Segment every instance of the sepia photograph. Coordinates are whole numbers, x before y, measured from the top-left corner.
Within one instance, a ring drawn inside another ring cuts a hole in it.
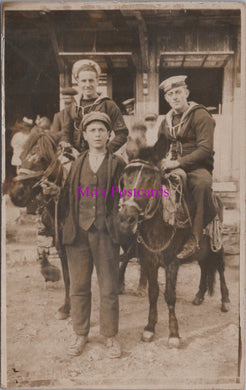
[[[245,155],[246,149],[245,2],[92,1],[3,1],[1,5],[2,17],[2,139],[1,300],[1,388],[12,389],[209,389],[243,390],[245,386]]]

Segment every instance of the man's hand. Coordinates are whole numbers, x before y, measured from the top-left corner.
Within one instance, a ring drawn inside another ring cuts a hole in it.
[[[60,191],[60,187],[56,185],[57,184],[51,182],[47,180],[46,180],[41,183],[40,184],[42,188],[43,194],[45,195],[49,195],[53,197],[57,197],[59,195]]]
[[[63,149],[67,148],[71,148],[72,146],[69,142],[61,141],[59,144],[59,146]]]
[[[161,171],[164,172],[168,170],[172,170],[178,168],[180,165],[179,161],[177,160],[162,159],[160,165]]]

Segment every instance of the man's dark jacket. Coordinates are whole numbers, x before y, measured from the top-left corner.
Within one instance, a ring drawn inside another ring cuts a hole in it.
[[[79,227],[78,220],[79,222],[79,203],[78,188],[80,184],[80,178],[82,166],[88,151],[86,151],[78,157],[78,158],[73,164],[63,189],[60,202],[60,209],[63,214],[62,217],[65,217],[62,241],[64,245],[73,245],[78,233]],[[124,161],[116,155],[109,153],[108,158],[108,162],[107,177],[108,175],[106,194],[105,200],[106,204],[106,218],[105,222],[108,232],[115,243],[119,243],[119,236],[117,220],[119,197],[119,195],[112,196],[112,186],[118,187],[120,177],[125,165]]]
[[[154,145],[152,153],[156,163],[165,157],[170,147],[170,143],[178,141],[181,143],[181,155],[178,159],[181,168],[188,172],[200,168],[205,168],[211,173],[213,169],[213,157],[214,153],[213,149],[213,145],[215,122],[211,115],[204,106],[189,101],[189,109],[185,112],[181,118],[181,125],[178,133],[175,138],[171,133],[172,121],[172,117],[173,109],[168,113],[160,125],[159,130],[158,139],[155,145]]]
[[[61,131],[63,126],[65,114],[65,109],[61,110],[61,111],[54,114],[53,120],[51,128],[51,133],[56,133]]]

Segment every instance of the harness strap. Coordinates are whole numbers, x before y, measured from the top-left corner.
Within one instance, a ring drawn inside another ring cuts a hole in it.
[[[137,241],[138,243],[143,245],[147,250],[153,253],[159,253],[165,250],[171,243],[173,239],[176,232],[176,228],[173,228],[172,233],[169,239],[162,247],[158,248],[153,248],[147,244],[144,240],[144,239],[141,233],[139,231],[137,237]]]
[[[155,171],[158,172],[160,172],[159,168],[153,165],[153,163],[149,162],[139,159],[134,159],[128,164],[127,165],[124,169],[124,171],[128,169],[130,167],[146,167],[150,168]]]
[[[20,168],[18,174],[14,179],[16,181],[20,181],[27,180],[32,178],[36,178],[43,175],[43,171],[35,171],[24,168]]]

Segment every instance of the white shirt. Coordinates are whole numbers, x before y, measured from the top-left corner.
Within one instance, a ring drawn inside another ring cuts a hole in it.
[[[94,173],[96,173],[100,167],[105,157],[106,153],[107,152],[97,154],[90,152],[89,153],[89,161],[90,167]]]
[[[18,132],[12,137],[11,142],[11,146],[13,149],[13,154],[12,158],[11,163],[13,166],[17,166],[21,165],[22,162],[21,161],[20,156],[24,148],[24,145],[28,138],[30,134],[27,134],[22,132]]]

